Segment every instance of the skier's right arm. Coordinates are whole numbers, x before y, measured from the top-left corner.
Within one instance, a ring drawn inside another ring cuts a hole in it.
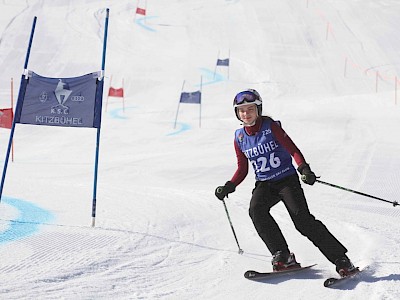
[[[237,186],[245,179],[248,173],[248,160],[247,158],[241,150],[235,139],[234,144],[234,146],[237,159],[237,169],[232,178],[231,181],[232,182]]]
[[[238,185],[244,180],[248,173],[248,161],[246,157],[240,149],[236,141],[234,141],[234,145],[237,159],[237,165],[238,167],[231,180],[226,182],[224,186],[218,186],[215,191],[215,193],[216,197],[220,200],[222,200],[226,197],[231,193],[235,191],[236,186]]]

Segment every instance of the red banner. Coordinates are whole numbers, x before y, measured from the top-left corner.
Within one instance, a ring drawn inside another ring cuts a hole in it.
[[[146,10],[142,8],[137,7],[136,12],[138,14],[142,15],[146,15]]]
[[[13,112],[12,108],[8,108],[6,109],[0,109],[0,127],[5,128],[11,129],[12,127],[13,116]]]
[[[124,97],[124,93],[123,88],[118,88],[118,89],[111,87],[110,86],[108,96],[115,97]]]

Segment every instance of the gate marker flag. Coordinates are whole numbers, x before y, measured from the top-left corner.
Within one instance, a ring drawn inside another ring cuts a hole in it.
[[[145,17],[147,12],[147,0],[145,0],[143,5],[141,2],[144,2],[140,0],[137,0],[136,8],[134,17],[134,21],[136,21],[136,15],[141,15]],[[144,21],[146,21],[146,18],[144,18]]]
[[[109,88],[109,92],[108,96],[115,97],[124,97],[124,92],[123,88],[115,88],[111,87]]]
[[[3,128],[11,129],[12,128],[13,114],[12,108],[8,108],[4,109],[0,109],[0,127]]]
[[[201,103],[202,83],[202,78],[201,76],[200,83],[200,90],[192,92],[183,92],[185,81],[183,81],[183,83],[180,98],[177,109],[176,114],[174,125],[174,130],[176,127],[176,125],[179,112],[180,104],[183,103],[195,104],[199,104],[199,127],[201,127]]]
[[[214,78],[215,80],[216,71],[218,66],[223,67],[227,67],[227,76],[229,80],[229,76],[230,58],[230,49],[229,51],[228,58],[222,59],[219,58],[220,54],[220,51],[218,51],[218,55],[217,60],[214,71]]]
[[[193,92],[182,92],[181,95],[180,99],[180,103],[189,103],[200,104],[201,102],[201,93],[200,91],[197,91]]]
[[[101,72],[92,73],[78,77],[70,78],[49,78],[40,76],[33,72],[28,72],[28,77],[23,83],[26,88],[23,99],[19,99],[19,105],[15,117],[15,122],[25,124],[54,126],[100,128],[100,116],[101,110],[97,106],[101,106],[101,99],[96,99],[96,94],[97,82]]]
[[[122,99],[122,103],[123,111],[125,111],[125,107],[124,88],[124,79],[122,79],[122,87],[118,88],[114,88],[111,83],[112,81],[112,77],[111,75],[110,81],[110,85],[108,95],[106,101],[105,110],[107,113],[107,109],[109,97],[123,98]]]
[[[146,15],[146,10],[143,8],[141,8],[137,7],[136,12],[138,14],[142,15]]]
[[[217,66],[229,66],[229,58],[225,59],[217,59]]]
[[[82,127],[97,128],[93,193],[92,208],[92,228],[95,224],[97,183],[101,119],[102,102],[104,82],[104,75],[107,37],[108,29],[109,10],[107,7],[105,20],[104,33],[102,67],[101,71],[87,74],[79,77],[67,78],[50,78],[41,76],[27,69],[37,19],[36,15],[34,18],[24,66],[24,72],[22,76],[16,108],[15,117],[12,123],[10,136],[1,180],[0,189],[0,202],[2,195],[13,137],[15,129],[16,123],[70,127]]]

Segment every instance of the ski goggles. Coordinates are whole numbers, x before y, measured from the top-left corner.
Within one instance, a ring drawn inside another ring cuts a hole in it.
[[[245,92],[241,92],[235,96],[234,101],[234,105],[235,107],[240,105],[254,103],[258,105],[262,103],[261,102],[259,98],[260,97],[253,93],[248,91],[243,91]]]

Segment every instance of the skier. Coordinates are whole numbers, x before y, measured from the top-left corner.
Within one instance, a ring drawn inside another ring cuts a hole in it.
[[[296,163],[303,182],[310,185],[315,184],[316,176],[300,151],[291,139],[281,127],[280,122],[266,116],[262,116],[262,99],[257,91],[253,89],[248,89],[237,94],[234,99],[233,105],[236,116],[243,123],[243,127],[235,131],[234,146],[237,158],[237,169],[230,181],[226,182],[224,186],[218,186],[215,191],[215,196],[222,201],[228,194],[233,193],[238,185],[244,180],[248,173],[248,161],[253,166],[256,180],[250,201],[249,214],[257,232],[273,256],[272,261],[273,270],[278,271],[300,267],[293,254],[289,250],[287,243],[279,227],[270,213],[270,209],[281,200],[283,202],[297,230],[311,241],[323,254],[329,261],[336,265],[336,270],[343,278],[357,270],[346,255],[347,249],[331,234],[323,223],[315,218],[310,212],[295,168],[292,163],[292,156]]]

